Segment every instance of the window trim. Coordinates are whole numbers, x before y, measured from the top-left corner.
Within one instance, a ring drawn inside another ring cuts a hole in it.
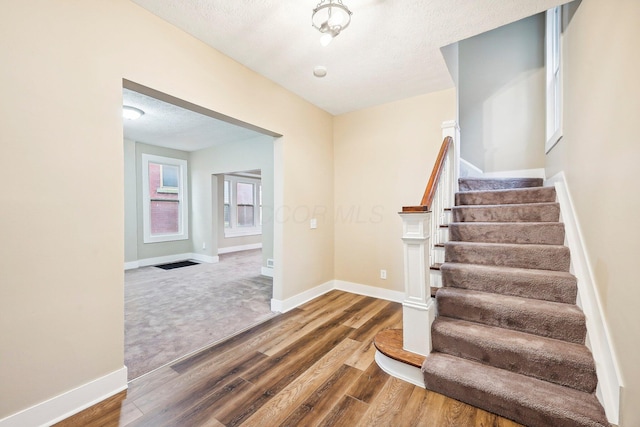
[[[262,183],[261,179],[250,178],[242,176],[232,175],[224,175],[224,181],[229,181],[230,201],[229,205],[230,221],[230,227],[224,226],[224,208],[223,211],[222,220],[225,238],[229,238],[245,236],[262,235],[262,227],[260,223],[260,212],[259,210],[261,206],[259,198],[259,194]],[[238,182],[252,184],[254,189],[253,195],[254,201],[254,227],[239,227],[237,224],[237,203],[236,186]],[[224,193],[221,196],[222,204],[224,207]],[[223,185],[223,192],[224,190],[224,183]]]
[[[160,156],[143,153],[141,157],[142,161],[141,171],[142,175],[143,227],[143,243],[156,243],[183,240],[189,240],[188,229],[188,196],[187,192],[188,164],[186,160]],[[149,188],[149,163],[163,164],[175,166],[179,166],[178,179],[179,177],[178,187],[158,187],[162,190],[175,188],[177,191],[159,191],[159,192],[173,193],[178,192],[179,212],[179,216],[178,233],[164,234],[151,234],[151,221],[150,217],[151,211],[150,206],[151,200]]]
[[[562,61],[562,6],[546,10],[545,51],[546,91],[546,114],[545,153],[549,152],[563,136],[563,97],[562,76],[563,72]]]

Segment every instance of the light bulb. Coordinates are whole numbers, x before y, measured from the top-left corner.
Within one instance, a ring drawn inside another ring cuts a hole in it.
[[[322,46],[326,46],[330,44],[334,37],[333,34],[329,33],[323,33],[320,38],[320,42]]]

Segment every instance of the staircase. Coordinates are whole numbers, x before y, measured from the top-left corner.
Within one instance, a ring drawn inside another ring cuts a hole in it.
[[[542,179],[522,178],[518,179],[460,179],[449,227],[449,242],[445,243],[445,262],[440,267],[443,287],[436,291],[438,315],[431,329],[433,350],[424,361],[422,368],[426,388],[530,426],[609,426],[604,411],[594,394],[597,382],[594,360],[585,343],[586,330],[584,313],[576,305],[576,278],[569,273],[570,257],[568,248],[564,246],[564,226],[559,221],[559,210],[554,187],[542,187]]]

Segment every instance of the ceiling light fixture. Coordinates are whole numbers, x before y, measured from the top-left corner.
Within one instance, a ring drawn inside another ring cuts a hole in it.
[[[318,77],[319,78],[325,77],[327,73],[327,68],[324,66],[315,66],[313,72],[314,76]]]
[[[345,29],[349,26],[351,19],[352,12],[343,4],[341,0],[322,0],[312,12],[312,26],[320,31],[322,35],[320,40],[322,45],[326,46]]]
[[[123,113],[123,118],[127,119],[128,120],[135,120],[139,118],[146,113],[143,111],[137,108],[129,106],[123,106],[122,115]]]

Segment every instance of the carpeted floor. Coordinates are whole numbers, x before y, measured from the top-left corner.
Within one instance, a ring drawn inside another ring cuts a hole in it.
[[[125,276],[125,362],[130,380],[138,377],[189,353],[225,338],[274,316],[270,309],[270,300],[272,296],[272,279],[260,275],[262,257],[260,249],[220,255],[220,262],[215,264],[201,264],[170,270],[164,270],[154,267],[147,267],[126,271]]]

